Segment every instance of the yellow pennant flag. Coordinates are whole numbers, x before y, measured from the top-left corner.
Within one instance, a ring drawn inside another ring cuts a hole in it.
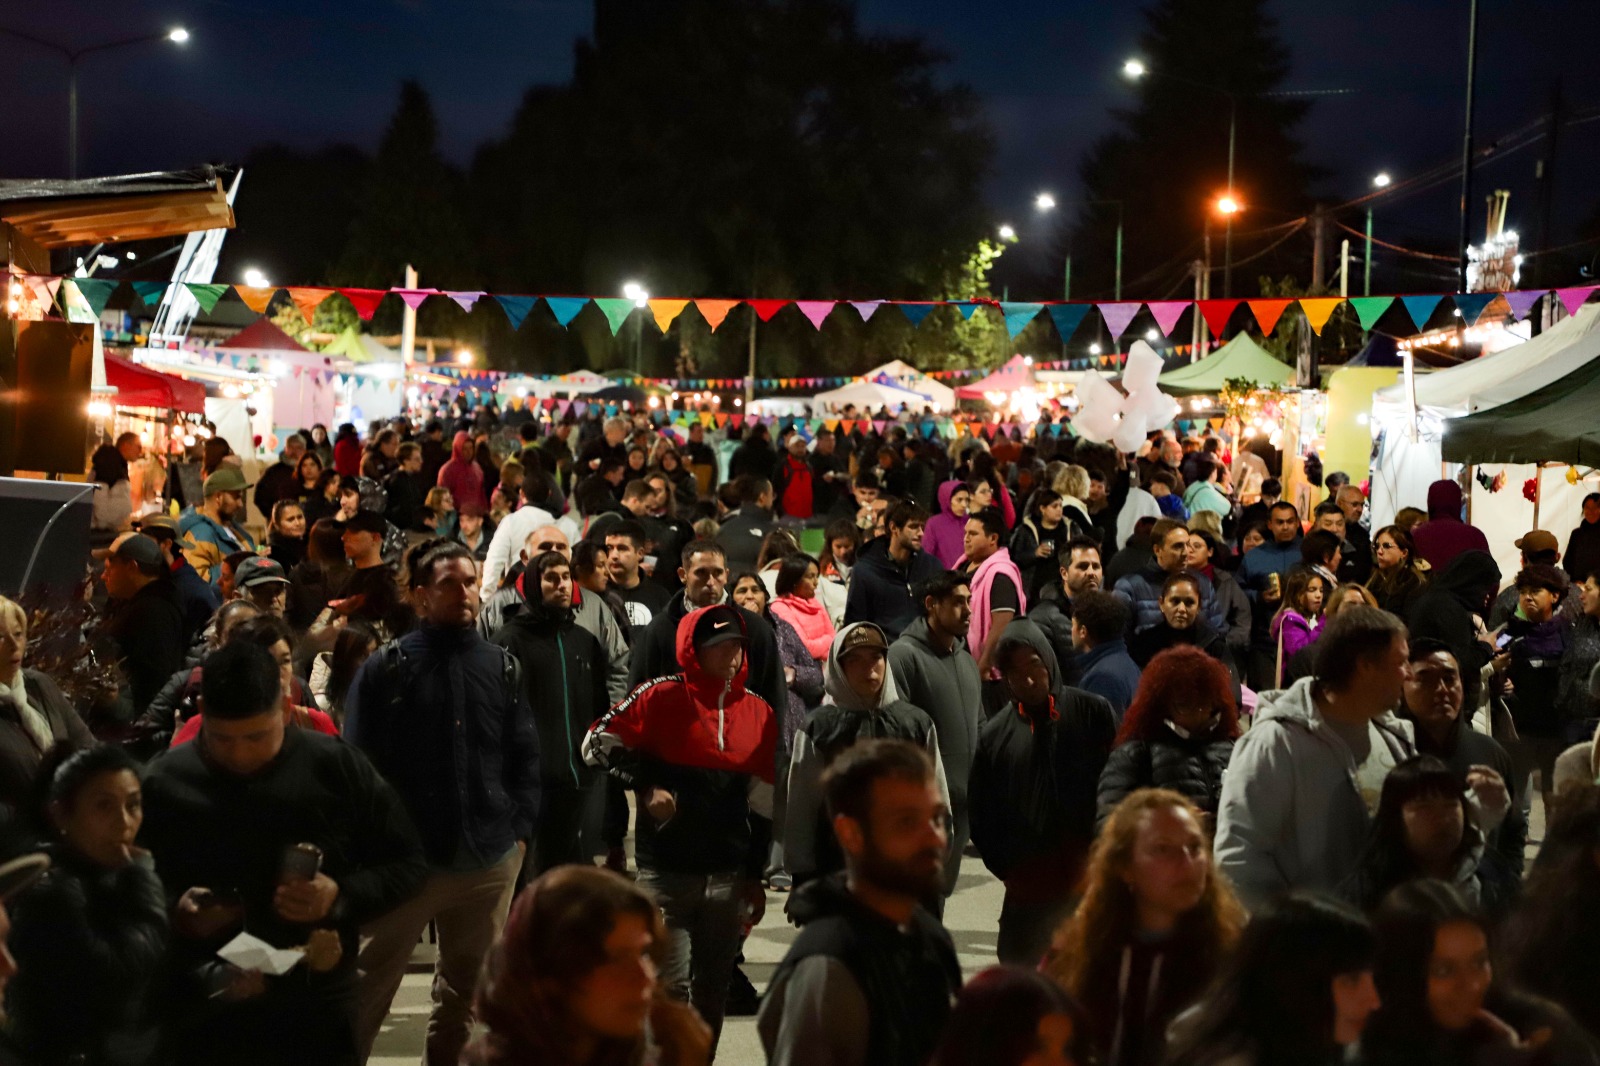
[[[660,330],[665,333],[674,319],[679,315],[688,304],[689,300],[679,299],[648,299],[648,305]]]
[[[1322,330],[1336,308],[1345,301],[1339,297],[1329,298],[1301,299],[1299,303],[1314,333],[1320,336]]]

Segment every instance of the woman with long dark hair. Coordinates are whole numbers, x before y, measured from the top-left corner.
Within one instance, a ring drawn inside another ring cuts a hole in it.
[[[1177,1019],[1169,1038],[1168,1066],[1333,1066],[1359,1041],[1369,1017],[1379,1004],[1372,971],[1376,945],[1373,931],[1362,916],[1345,905],[1298,892],[1273,900],[1255,914],[1231,954],[1225,957],[1214,984],[1195,1009]]]
[[[1129,654],[1140,667],[1146,667],[1161,651],[1180,646],[1194,646],[1220,662],[1228,672],[1236,688],[1239,682],[1236,664],[1228,648],[1225,634],[1214,628],[1204,616],[1199,581],[1193,573],[1185,569],[1165,576],[1158,603],[1162,620],[1139,631],[1129,642]]]
[[[1097,797],[1098,817],[1103,822],[1128,795],[1145,788],[1171,789],[1189,799],[1200,811],[1209,833],[1214,831],[1224,773],[1240,730],[1233,681],[1223,665],[1199,648],[1183,646],[1168,649],[1153,657],[1143,672],[1132,702],[1122,719],[1113,750],[1101,775]]]
[[[292,569],[305,559],[307,544],[308,522],[304,507],[292,497],[285,497],[274,503],[270,517],[269,539],[269,555],[287,571]]]
[[[1411,606],[1428,584],[1428,573],[1422,567],[1410,533],[1400,525],[1390,525],[1380,529],[1373,537],[1374,569],[1368,585],[1381,608],[1404,618],[1408,617]]]
[[[1362,910],[1371,912],[1394,887],[1423,877],[1448,883],[1470,901],[1491,913],[1498,911],[1516,891],[1516,883],[1496,876],[1494,864],[1484,864],[1485,838],[1468,797],[1466,783],[1435,755],[1419,755],[1401,761],[1385,776],[1378,808],[1359,868],[1341,893]]]
[[[1167,789],[1140,789],[1112,810],[1090,853],[1081,903],[1056,935],[1053,954],[1043,968],[1088,1010],[1093,1041],[1103,1066],[1155,1066],[1161,1062],[1168,1022],[1199,999],[1239,936],[1247,917],[1225,880],[1217,875],[1200,812],[1186,797]]]
[[[1497,976],[1490,957],[1490,927],[1481,910],[1453,886],[1437,880],[1423,879],[1404,883],[1388,895],[1372,919],[1378,943],[1373,974],[1382,1005],[1372,1016],[1362,1036],[1362,1066],[1484,1066],[1519,1063],[1553,1066],[1593,1066],[1600,1058],[1579,1025],[1559,1006],[1507,987]]]
[[[1023,577],[1029,603],[1037,603],[1045,583],[1054,579],[1058,571],[1055,560],[1060,547],[1068,539],[1069,531],[1063,519],[1064,498],[1051,488],[1040,488],[1030,495],[1025,515],[1014,531],[1009,545],[1011,557],[1018,567]]]
[[[475,1013],[487,1030],[468,1050],[463,1060],[476,1066],[631,1066],[655,1062],[663,1066],[702,1066],[709,1058],[711,1033],[690,1006],[669,999],[657,976],[666,959],[668,936],[658,905],[645,892],[614,873],[590,866],[570,865],[551,870],[529,885],[513,903],[500,941],[490,950],[476,994]]]
[[[129,527],[133,506],[128,462],[114,444],[101,444],[91,456],[89,480],[95,485],[92,503],[92,529],[98,533],[117,533]]]

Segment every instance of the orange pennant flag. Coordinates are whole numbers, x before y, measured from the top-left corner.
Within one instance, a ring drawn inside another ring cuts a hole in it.
[[[311,324],[316,307],[331,294],[333,290],[328,288],[291,288],[287,290],[292,300],[301,312],[307,324]]]
[[[241,285],[234,285],[234,291],[250,310],[259,314],[264,314],[268,305],[278,290],[274,287],[256,287]]]
[[[1333,312],[1345,299],[1338,297],[1331,298],[1301,299],[1299,302],[1314,333],[1320,336],[1323,328]]]
[[[1288,299],[1263,299],[1248,301],[1248,305],[1255,316],[1264,335],[1271,336],[1282,313],[1292,301]]]
[[[726,413],[717,413],[715,417],[718,427],[722,428],[726,426],[729,419],[730,415]]]
[[[728,314],[740,302],[735,300],[704,299],[694,301],[696,307],[714,332],[718,329]]]
[[[1223,428],[1225,421],[1223,418],[1213,418],[1209,420],[1210,427],[1214,430],[1220,430]]]
[[[675,299],[648,299],[648,305],[660,330],[665,333],[674,319],[679,315],[688,304],[689,300]]]

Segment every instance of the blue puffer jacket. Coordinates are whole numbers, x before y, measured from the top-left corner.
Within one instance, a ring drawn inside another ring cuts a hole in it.
[[[375,652],[364,664],[348,692],[344,738],[363,750],[401,797],[422,838],[430,863],[446,867],[456,860],[462,847],[485,866],[497,861],[519,841],[529,840],[537,820],[540,792],[540,745],[532,714],[525,701],[517,660],[507,651],[483,639],[471,626],[457,629],[426,624]]]
[[[1152,564],[1137,572],[1119,579],[1112,592],[1130,606],[1132,615],[1129,635],[1163,621],[1159,606],[1162,585],[1169,575],[1157,565]],[[1199,589],[1203,616],[1218,632],[1227,633],[1226,620],[1211,582],[1194,570],[1185,571],[1194,578]]]

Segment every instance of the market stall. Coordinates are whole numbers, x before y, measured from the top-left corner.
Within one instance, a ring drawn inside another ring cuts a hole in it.
[[[913,411],[919,411],[924,407],[933,405],[932,398],[926,394],[902,388],[886,381],[858,380],[840,388],[818,394],[813,399],[814,411],[835,414],[851,404],[864,411],[875,411],[882,407],[895,412],[903,405]]]
[[[931,399],[936,410],[952,410],[956,405],[956,395],[954,389],[901,360],[893,360],[869,370],[861,376],[868,380],[889,379],[890,383],[911,391],[923,394]]]
[[[1161,388],[1170,395],[1218,394],[1230,380],[1250,381],[1260,386],[1277,387],[1293,384],[1294,368],[1278,359],[1262,348],[1248,334],[1240,333],[1210,355],[1198,361],[1161,374],[1158,381]]]

